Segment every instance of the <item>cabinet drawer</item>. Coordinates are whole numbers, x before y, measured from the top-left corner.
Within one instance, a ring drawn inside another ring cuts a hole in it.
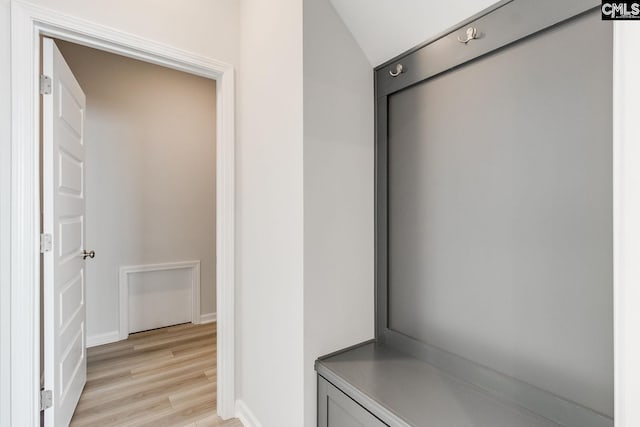
[[[384,427],[388,425],[381,421],[357,403],[322,377],[318,375],[318,427]]]

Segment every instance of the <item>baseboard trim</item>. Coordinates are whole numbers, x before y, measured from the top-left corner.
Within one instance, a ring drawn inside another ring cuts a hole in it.
[[[213,312],[215,313],[210,313],[202,314],[200,317],[200,322],[198,323],[202,324],[214,322],[217,320],[217,313]]]
[[[262,427],[262,425],[251,411],[244,401],[240,400],[236,400],[236,406],[235,404],[236,412],[236,416],[242,423],[244,427]]]
[[[88,335],[86,339],[86,347],[88,348],[106,344],[115,342],[120,340],[119,331],[118,330],[105,333],[92,335]]]

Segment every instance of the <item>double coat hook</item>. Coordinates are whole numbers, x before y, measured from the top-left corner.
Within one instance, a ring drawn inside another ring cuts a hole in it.
[[[459,35],[457,39],[460,43],[466,44],[472,40],[479,38],[479,34],[476,27],[470,27],[466,29],[466,37],[462,39]],[[395,70],[389,70],[389,75],[392,77],[397,77],[405,71],[403,64],[399,63],[395,66]]]

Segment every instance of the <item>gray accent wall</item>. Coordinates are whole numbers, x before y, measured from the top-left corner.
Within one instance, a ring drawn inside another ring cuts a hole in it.
[[[313,369],[313,362],[317,356],[374,337],[374,139],[373,72],[366,58],[328,0],[304,0],[303,5],[303,63],[304,173],[304,383],[305,427],[316,427],[317,377]]]
[[[427,343],[543,389],[608,416],[613,416],[612,190],[612,29],[595,11],[394,94],[388,97],[388,328],[416,340]]]

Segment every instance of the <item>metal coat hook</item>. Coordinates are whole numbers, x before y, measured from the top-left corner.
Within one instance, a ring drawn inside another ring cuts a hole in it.
[[[399,64],[396,65],[396,70],[395,72],[390,70],[389,73],[392,77],[396,77],[402,73],[404,72],[404,70],[403,65],[399,63]]]
[[[462,43],[466,44],[470,41],[478,38],[478,35],[477,28],[473,27],[469,27],[466,31],[466,37],[467,38],[463,39],[460,37],[457,38],[458,41]]]

